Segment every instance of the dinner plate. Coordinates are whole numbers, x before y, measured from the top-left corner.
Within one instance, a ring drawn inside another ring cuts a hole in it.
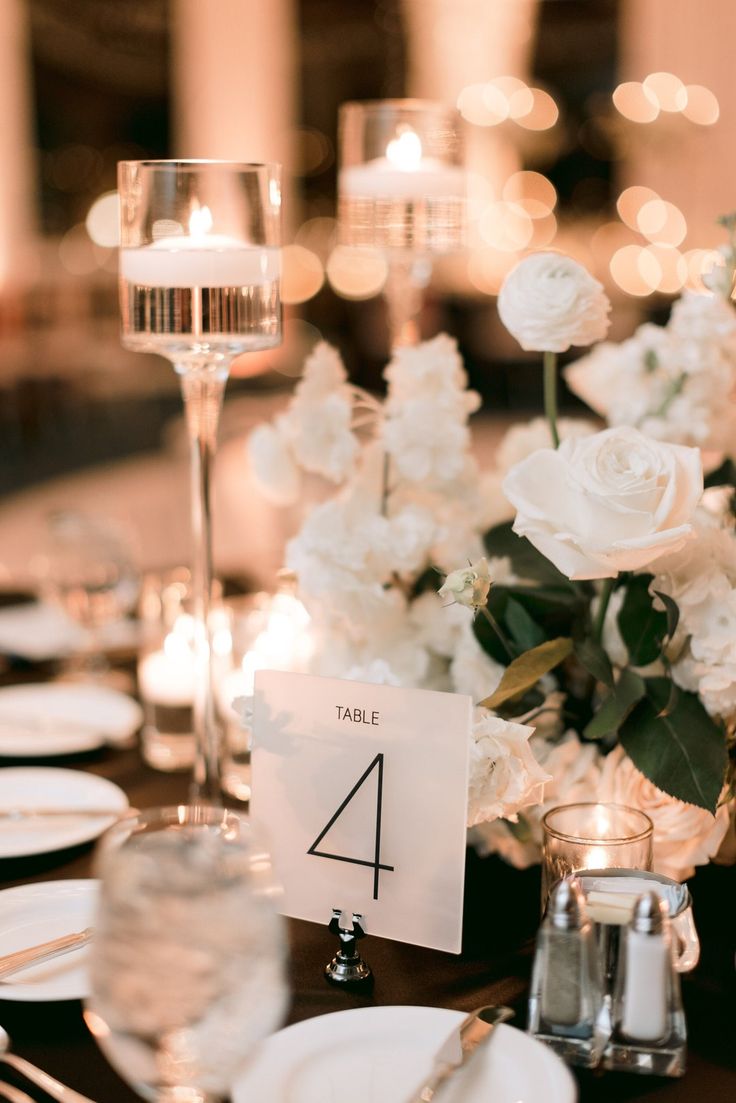
[[[131,697],[105,686],[67,683],[41,683],[11,686],[0,689],[0,755],[22,757],[44,757],[80,752],[95,749],[105,744],[115,745],[124,743],[142,726],[143,714],[140,705]]]
[[[319,1016],[281,1030],[264,1041],[232,1090],[232,1103],[338,1103],[404,1103],[430,1074],[434,1055],[465,1016],[463,1012],[426,1007],[390,1006],[362,1008]],[[492,1039],[461,1072],[457,1073],[444,1089],[443,1103],[557,1103],[575,1103],[576,1089],[571,1074],[561,1060],[544,1045],[515,1028],[500,1023]]]
[[[0,955],[16,952],[89,927],[93,922],[99,884],[96,880],[82,879],[32,883],[0,891]],[[87,957],[90,948],[87,944],[63,956],[25,969],[0,982],[0,1000],[29,1001],[49,1001],[85,998],[89,993]]]
[[[20,857],[50,852],[80,844],[96,838],[128,807],[128,799],[120,788],[106,779],[81,771],[47,767],[10,767],[0,769],[0,810],[44,808],[70,809],[69,814],[44,817],[0,818],[0,858]],[[75,815],[75,809],[111,809],[111,815],[88,816]]]

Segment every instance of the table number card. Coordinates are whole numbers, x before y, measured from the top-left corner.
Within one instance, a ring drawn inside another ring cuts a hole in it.
[[[334,907],[365,915],[368,933],[451,952],[460,952],[467,810],[468,763],[472,700],[463,695],[376,685],[298,674],[264,671],[255,674],[251,804],[253,815],[267,829],[277,875],[284,886],[283,914],[327,924]]]

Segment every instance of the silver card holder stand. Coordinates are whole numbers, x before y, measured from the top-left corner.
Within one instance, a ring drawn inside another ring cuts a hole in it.
[[[340,947],[334,958],[325,967],[324,974],[328,983],[347,988],[358,988],[364,990],[373,984],[373,975],[370,968],[360,955],[357,948],[358,941],[366,936],[367,932],[364,917],[358,913],[352,913],[352,927],[343,927],[340,922],[342,910],[334,907],[327,929],[340,940]]]

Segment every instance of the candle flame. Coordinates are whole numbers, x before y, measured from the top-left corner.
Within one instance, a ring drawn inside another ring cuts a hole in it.
[[[386,157],[392,166],[402,171],[412,171],[418,169],[422,158],[422,143],[417,133],[409,127],[403,127],[397,133],[397,137],[390,141],[386,149]]]
[[[212,229],[213,221],[212,215],[210,209],[206,206],[201,207],[197,206],[192,209],[189,220],[189,232],[192,237],[204,237]]]

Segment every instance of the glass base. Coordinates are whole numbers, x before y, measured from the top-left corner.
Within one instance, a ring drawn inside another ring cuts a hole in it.
[[[642,1043],[609,1042],[604,1051],[602,1063],[603,1067],[610,1070],[640,1073],[668,1077],[680,1077],[684,1075],[686,1064],[686,1047],[684,1041],[655,1047]]]
[[[142,733],[141,750],[144,761],[154,769],[164,772],[175,772],[189,770],[193,767],[196,755],[196,742],[194,734],[190,731],[186,733],[178,732],[166,732],[145,725]]]
[[[529,1031],[530,1035],[545,1044],[568,1064],[586,1068],[595,1068],[600,1062],[603,1042],[599,1037],[575,1038],[544,1032]]]

